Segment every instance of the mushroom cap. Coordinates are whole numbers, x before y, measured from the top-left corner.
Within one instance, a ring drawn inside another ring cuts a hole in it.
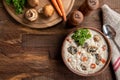
[[[37,20],[38,16],[38,11],[37,13],[36,9],[28,9],[25,14],[25,18],[29,20],[29,21],[33,21]]]

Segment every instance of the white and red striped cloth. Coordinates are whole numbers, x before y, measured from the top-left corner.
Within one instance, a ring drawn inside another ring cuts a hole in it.
[[[103,22],[104,24],[108,24],[112,26],[115,30],[117,34],[116,35],[115,40],[119,46],[120,48],[120,14],[111,9],[108,5],[106,5],[106,4],[102,6],[103,16]],[[112,48],[112,60],[111,60],[113,67],[116,77],[117,80],[120,80],[120,53],[116,46],[115,45],[111,39],[110,41]]]

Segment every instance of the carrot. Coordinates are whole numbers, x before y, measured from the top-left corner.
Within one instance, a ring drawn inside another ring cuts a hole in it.
[[[58,5],[56,0],[51,0],[58,13],[61,17],[62,15],[62,13]]]
[[[96,64],[93,63],[89,66],[93,69],[97,68],[96,67]]]
[[[104,65],[106,61],[105,59],[101,59],[101,61]]]
[[[82,53],[80,52],[76,52],[80,55]]]
[[[88,60],[88,58],[86,57],[82,57],[82,61],[84,62]]]
[[[63,15],[64,22],[65,20],[66,22],[66,14],[64,9],[63,4],[61,0],[57,0],[57,2]]]
[[[102,48],[103,52],[104,51],[107,49],[106,45],[103,45]]]
[[[69,58],[66,60],[69,62],[71,62],[71,59]]]

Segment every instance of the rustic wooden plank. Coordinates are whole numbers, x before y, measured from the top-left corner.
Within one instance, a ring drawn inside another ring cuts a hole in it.
[[[66,35],[65,34],[61,35],[60,34],[56,34],[48,35],[50,34],[46,35],[41,35],[29,34],[25,34],[27,35],[23,35],[22,40],[22,47],[26,49],[31,48],[29,49],[34,48],[38,48],[41,50],[39,51],[46,50],[47,50],[49,54],[49,57],[52,59],[61,59],[61,51],[62,43]]]
[[[0,8],[3,7],[1,1],[0,2]]]
[[[53,34],[54,35],[50,34],[52,35],[47,34],[49,35],[41,35],[27,34],[29,35],[25,34],[27,35],[23,35],[22,40],[22,46],[25,47],[55,47],[61,44],[62,44],[63,41],[65,37],[64,33],[62,36],[61,34],[57,35]]]
[[[22,52],[22,48],[19,46],[17,46],[12,44],[8,44],[4,42],[0,42],[0,53],[8,57],[10,57],[18,55]]]

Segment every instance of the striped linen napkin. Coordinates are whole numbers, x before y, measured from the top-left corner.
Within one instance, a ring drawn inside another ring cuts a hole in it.
[[[103,17],[103,22],[104,24],[108,24],[112,26],[115,30],[117,34],[116,35],[115,40],[116,42],[119,46],[120,48],[120,14],[111,9],[108,5],[104,4],[102,7]],[[120,54],[119,50],[115,45],[111,39],[110,38],[110,42],[112,47],[112,61],[111,59],[113,67],[116,77],[117,80],[120,80]]]

